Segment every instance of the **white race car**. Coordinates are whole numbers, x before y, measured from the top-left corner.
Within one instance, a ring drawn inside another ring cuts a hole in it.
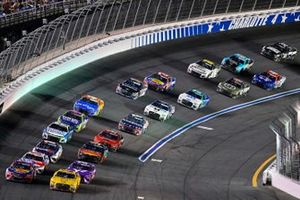
[[[43,173],[49,164],[49,157],[45,154],[37,152],[26,152],[21,159],[22,160],[26,162],[33,163],[33,165],[38,174],[39,174]]]
[[[209,103],[210,99],[210,98],[207,94],[196,89],[192,89],[185,93],[180,94],[177,100],[177,104],[178,103],[194,110],[197,110],[204,107]]]
[[[175,107],[166,102],[158,100],[155,101],[145,107],[144,111],[144,115],[149,116],[149,117],[157,120],[164,121],[170,118],[175,112]]]
[[[204,78],[209,79],[214,78],[218,76],[221,70],[221,66],[209,60],[205,59],[201,59],[195,63],[193,63],[188,66],[187,73],[192,74],[193,74],[200,77],[200,78]]]
[[[55,142],[47,140],[43,140],[37,144],[33,149],[32,151],[35,152],[43,153],[47,155],[52,163],[56,163],[60,158],[62,154],[63,150],[62,145],[59,144]]]

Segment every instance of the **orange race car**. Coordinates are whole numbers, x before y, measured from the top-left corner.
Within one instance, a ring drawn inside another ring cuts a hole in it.
[[[106,160],[108,156],[108,149],[105,145],[91,141],[82,146],[79,150],[78,153],[78,159],[83,160],[90,161],[98,163],[100,162],[101,163],[105,161],[103,160]]]
[[[75,110],[87,115],[87,116],[91,117],[92,116],[99,116],[101,113],[104,107],[104,101],[101,99],[100,98],[89,95],[85,95],[75,102],[73,107],[74,109]]]
[[[122,146],[124,142],[124,138],[123,137],[119,132],[111,130],[106,129],[97,134],[94,138],[94,142],[101,143],[107,145],[108,148],[114,151],[116,151]]]

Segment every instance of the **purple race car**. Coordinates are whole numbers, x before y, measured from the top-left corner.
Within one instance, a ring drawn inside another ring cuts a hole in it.
[[[5,172],[5,176],[6,180],[11,181],[17,181],[30,183],[35,179],[36,175],[36,171],[32,163],[21,160],[16,160],[7,168]]]
[[[154,90],[164,92],[168,92],[174,89],[176,82],[176,78],[169,75],[165,73],[161,72],[157,72],[157,73],[152,74],[149,76],[145,77],[144,82],[148,84],[148,87]]]
[[[88,184],[92,181],[95,176],[96,172],[96,168],[94,164],[88,162],[80,161],[75,161],[69,165],[68,170],[74,171],[78,173],[83,181],[83,182]]]

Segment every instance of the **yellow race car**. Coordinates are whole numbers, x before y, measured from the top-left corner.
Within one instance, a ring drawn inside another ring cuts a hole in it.
[[[80,176],[77,172],[71,171],[67,169],[61,169],[57,171],[56,171],[50,180],[50,189],[53,190],[66,191],[70,192],[75,193],[79,187],[81,181],[81,177]]]

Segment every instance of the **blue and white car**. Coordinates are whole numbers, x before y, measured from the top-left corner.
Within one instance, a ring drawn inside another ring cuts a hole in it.
[[[175,106],[172,105],[166,102],[159,100],[155,100],[155,101],[145,107],[144,111],[144,115],[157,120],[164,121],[172,117],[175,112]]]
[[[254,84],[259,86],[267,90],[270,90],[282,87],[286,80],[286,77],[281,75],[275,71],[269,70],[268,71],[254,75],[251,82]]]
[[[116,89],[116,93],[123,96],[134,100],[145,95],[148,88],[148,84],[139,80],[132,78],[130,78],[126,80],[119,84],[118,85]]]
[[[70,126],[74,129],[75,129],[75,132],[79,132],[85,128],[87,124],[89,118],[84,114],[74,110],[70,110],[66,112],[58,118],[58,122],[69,125]]]
[[[50,140],[58,141],[60,143],[66,143],[71,140],[74,131],[73,127],[70,126],[62,123],[57,122],[53,122],[46,128],[44,130],[42,135],[43,139]]]
[[[194,109],[192,110],[197,110],[204,107],[209,104],[210,98],[206,93],[205,93],[196,89],[192,89],[188,91],[188,92],[180,94],[178,97],[177,102],[178,103],[189,108]]]
[[[237,54],[237,53],[227,57],[223,58],[222,63],[221,62],[222,67],[231,71],[235,73],[240,73],[245,71],[249,71],[253,65],[254,63],[254,61],[252,59],[245,56],[241,54]]]
[[[89,95],[84,95],[78,100],[74,103],[73,109],[86,115],[90,117],[95,116],[100,116],[101,113],[104,107],[104,101],[101,99],[100,98]]]
[[[140,135],[145,132],[145,131],[148,127],[149,126],[149,122],[143,117],[139,115],[135,114],[129,114],[129,115],[122,119],[120,121],[118,125],[118,129],[123,131],[131,133],[136,135]]]
[[[52,163],[56,163],[60,158],[62,154],[63,150],[62,145],[59,144],[55,142],[47,140],[43,140],[37,144],[33,149],[32,151],[35,152],[43,153],[43,154],[47,155]]]

